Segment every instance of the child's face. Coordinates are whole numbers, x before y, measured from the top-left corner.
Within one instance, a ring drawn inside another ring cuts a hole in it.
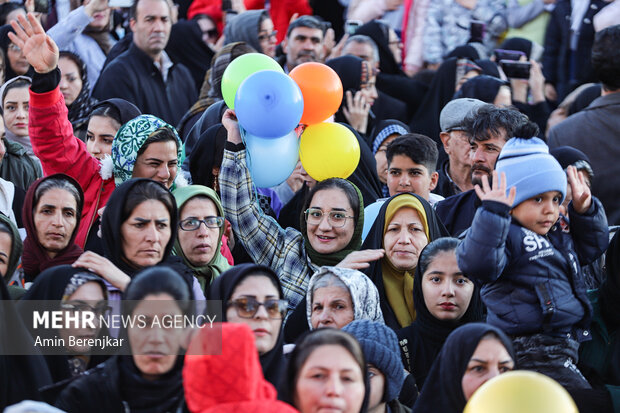
[[[522,225],[526,228],[540,235],[546,235],[550,229],[558,219],[560,207],[560,201],[562,197],[561,193],[556,191],[548,191],[526,200],[521,203],[511,210],[511,215]]]
[[[437,172],[431,172],[423,165],[415,163],[412,159],[404,155],[393,155],[392,162],[388,165],[387,184],[390,196],[392,196],[398,193],[409,192],[415,193],[428,201],[430,196],[430,192],[434,189],[437,184],[438,176]]]

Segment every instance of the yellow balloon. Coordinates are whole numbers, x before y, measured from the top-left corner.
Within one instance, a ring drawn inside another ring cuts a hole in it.
[[[300,160],[307,173],[318,182],[333,177],[347,178],[355,171],[360,159],[360,147],[356,137],[348,128],[340,124],[323,122],[306,127],[300,139]]]
[[[552,379],[542,374],[530,371],[512,371],[498,376],[483,384],[472,396],[466,406],[463,413],[578,413],[578,409],[568,392],[558,383]]]

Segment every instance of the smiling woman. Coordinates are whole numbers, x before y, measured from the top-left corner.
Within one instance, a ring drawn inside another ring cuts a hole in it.
[[[74,244],[83,205],[83,193],[79,184],[69,176],[62,174],[55,174],[35,181],[30,187],[25,198],[22,216],[27,235],[24,245],[24,251],[22,261],[27,281],[32,281],[39,273],[48,268],[63,264],[71,264],[82,253],[82,249]]]

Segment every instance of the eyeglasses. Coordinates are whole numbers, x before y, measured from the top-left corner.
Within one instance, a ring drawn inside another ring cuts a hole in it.
[[[211,216],[207,217],[203,220],[196,218],[191,217],[186,219],[179,222],[179,226],[182,230],[187,231],[191,231],[198,230],[203,222],[207,228],[221,228],[224,224],[224,218],[217,216]]]
[[[262,34],[258,36],[258,40],[261,41],[273,38],[276,38],[277,34],[277,30],[275,30],[270,33],[264,34]]]
[[[104,303],[99,304],[94,307],[91,306],[86,303],[80,302],[76,302],[72,303],[69,302],[61,304],[62,309],[74,312],[92,312],[98,316],[105,316],[111,311],[111,307]]]
[[[12,43],[8,45],[8,49],[9,49],[15,52],[20,52],[21,50],[21,48],[20,47],[13,43]]]
[[[244,318],[253,318],[256,314],[260,306],[264,306],[269,318],[274,319],[283,319],[287,310],[288,300],[284,299],[268,299],[263,302],[259,302],[253,297],[242,297],[237,299],[228,301],[227,306],[234,306],[239,317]]]
[[[327,216],[328,221],[332,227],[338,228],[343,227],[346,223],[346,219],[353,219],[353,216],[346,216],[345,212],[334,211],[330,211]],[[306,222],[311,225],[320,225],[322,221],[325,214],[321,209],[315,208],[309,208],[304,212],[305,216]]]

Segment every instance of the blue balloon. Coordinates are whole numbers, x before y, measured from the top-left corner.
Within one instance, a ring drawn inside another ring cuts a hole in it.
[[[288,135],[273,139],[267,139],[254,136],[246,133],[245,137],[247,153],[247,163],[255,186],[259,188],[264,188],[276,186],[286,180],[294,170],[299,159],[299,140],[294,130],[287,134]]]
[[[244,80],[238,88],[235,98],[235,111],[239,122],[250,134],[264,138],[277,138],[286,135],[299,124],[303,111],[303,97],[301,91],[293,79],[286,74],[274,71],[266,70],[254,73]]]

